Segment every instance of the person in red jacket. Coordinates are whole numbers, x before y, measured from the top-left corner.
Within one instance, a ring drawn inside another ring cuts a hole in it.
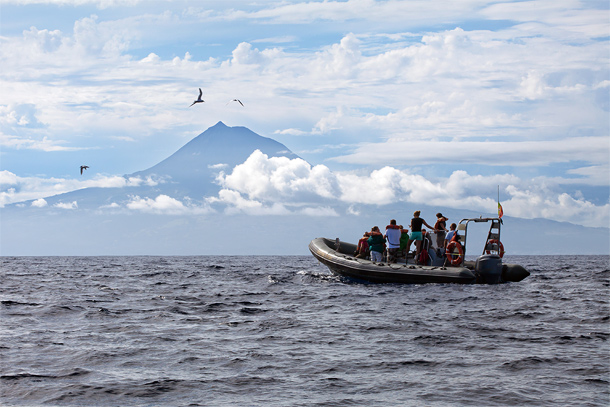
[[[363,235],[363,237],[359,239],[357,249],[355,253],[355,257],[358,258],[364,258],[366,259],[369,255],[369,249],[368,238],[370,237],[370,233],[366,231]]]

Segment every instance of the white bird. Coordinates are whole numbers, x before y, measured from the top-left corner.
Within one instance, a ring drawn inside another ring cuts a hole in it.
[[[199,103],[205,102],[206,101],[202,100],[202,91],[200,87],[199,90],[199,94],[198,99],[193,102],[189,107],[193,106],[194,104]]]
[[[232,102],[234,101],[238,102],[243,108],[244,104],[238,99],[234,99],[230,101],[227,104],[227,105]]]

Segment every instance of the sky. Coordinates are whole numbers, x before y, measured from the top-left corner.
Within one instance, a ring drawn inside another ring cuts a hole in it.
[[[259,213],[285,212],[287,199],[295,207],[303,200],[336,198],[347,204],[386,204],[400,202],[495,212],[498,195],[506,215],[528,219],[541,218],[595,227],[610,227],[610,13],[608,1],[544,0],[520,1],[477,0],[449,1],[348,0],[344,1],[285,1],[0,0],[0,207],[25,200],[37,200],[60,193],[87,187],[130,187],[124,175],[152,167],[219,120],[230,126],[242,126],[283,143],[305,161],[255,156],[219,177],[222,193],[207,200],[226,203],[231,211],[244,212],[257,205]],[[162,201],[155,213],[171,215],[187,204],[169,196],[138,198],[149,206]],[[191,106],[201,87],[205,102]],[[315,185],[305,199],[301,191],[304,184]],[[340,196],[324,185],[342,184]],[[80,165],[90,166],[81,176]],[[78,208],[70,202],[64,209]]]

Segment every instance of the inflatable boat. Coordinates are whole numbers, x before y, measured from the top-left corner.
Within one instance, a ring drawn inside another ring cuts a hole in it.
[[[357,246],[351,243],[344,242],[339,239],[317,238],[312,240],[309,245],[309,249],[315,258],[328,267],[330,271],[334,274],[355,280],[376,283],[403,283],[412,284],[435,283],[484,284],[495,284],[507,282],[519,282],[531,274],[524,267],[514,264],[504,264],[502,260],[504,249],[500,239],[500,226],[502,222],[500,218],[475,218],[473,219],[462,219],[459,224],[457,230],[463,232],[458,243],[447,245],[447,251],[444,256],[433,256],[425,265],[411,264],[413,260],[408,256],[396,263],[374,262],[364,258],[355,257]],[[468,224],[471,222],[491,222],[490,228],[482,254],[473,261],[465,261],[465,252]]]

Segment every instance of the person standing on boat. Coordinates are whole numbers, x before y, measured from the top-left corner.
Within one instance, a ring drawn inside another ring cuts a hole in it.
[[[407,254],[410,249],[411,244],[414,240],[416,243],[416,254],[415,259],[417,263],[421,250],[421,245],[423,237],[421,232],[422,230],[422,224],[432,229],[435,228],[431,226],[422,218],[420,218],[421,211],[414,211],[414,217],[412,218],[410,227],[411,231],[409,240],[407,244]]]
[[[385,243],[386,239],[381,233],[378,226],[374,226],[371,230],[371,235],[368,240],[370,251],[371,261],[376,262],[383,262],[383,253],[385,249]]]
[[[446,221],[449,219],[445,217],[440,213],[436,213],[437,220],[434,227],[435,231],[436,239],[436,247],[440,250],[444,249],[445,245],[445,237],[447,232],[446,225]]]
[[[398,254],[400,247],[401,228],[396,224],[396,220],[392,219],[389,225],[386,226],[385,237],[387,241],[388,245],[387,252],[387,263],[396,263]]]
[[[404,229],[402,225],[400,225],[401,233],[400,241],[399,256],[402,257],[404,256],[406,258],[407,253],[406,252],[407,245],[409,238],[409,233],[408,229]]]

